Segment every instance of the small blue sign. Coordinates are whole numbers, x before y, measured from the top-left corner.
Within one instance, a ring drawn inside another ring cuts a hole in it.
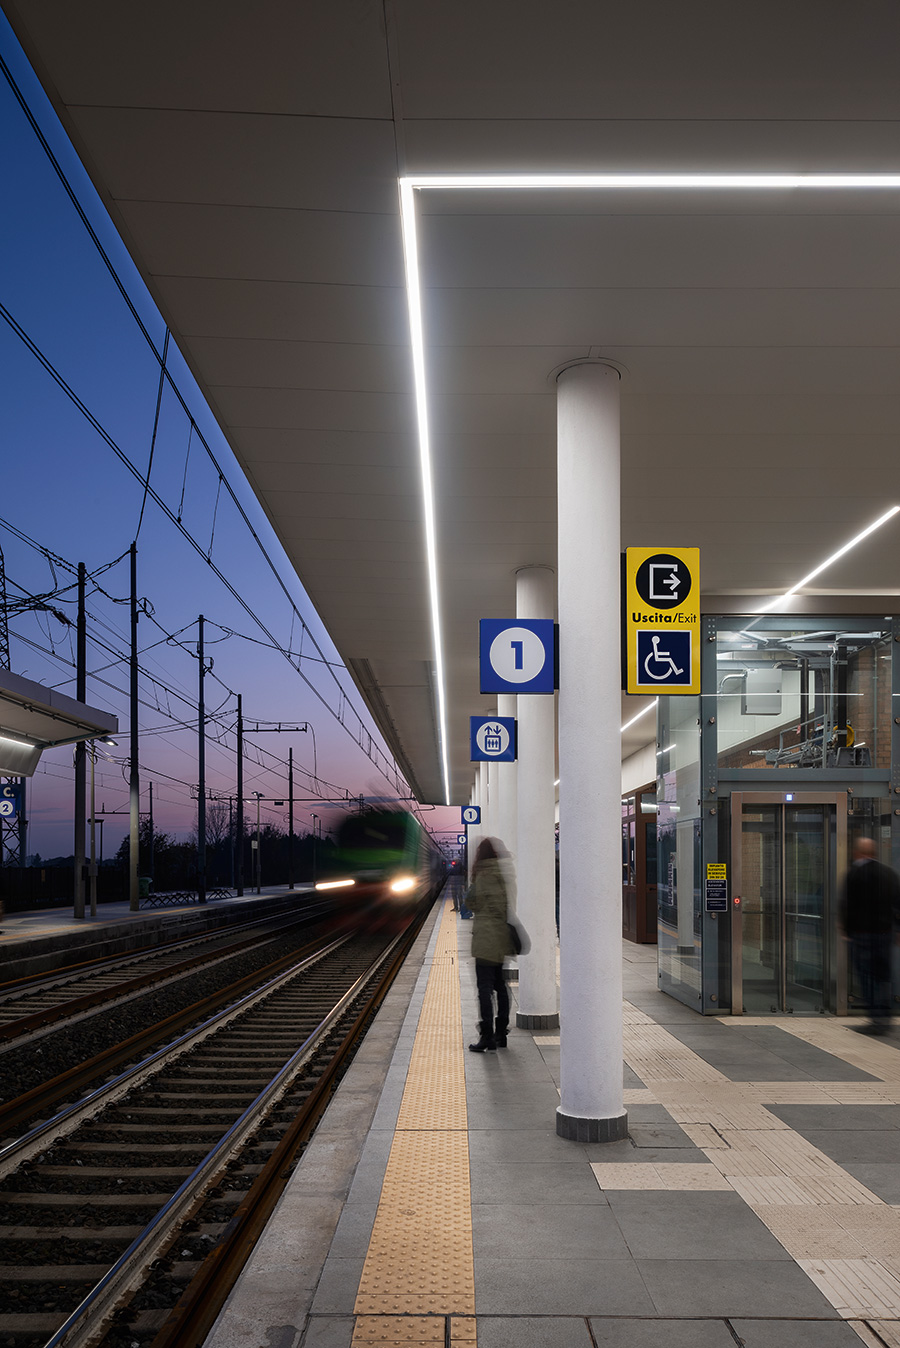
[[[650,685],[662,688],[691,686],[692,682],[692,635],[690,631],[684,632],[638,629],[636,633],[637,649],[637,682],[643,687]]]
[[[465,846],[467,842],[467,836],[464,832],[457,835],[457,841],[460,846]]]
[[[461,809],[461,822],[465,825],[476,825],[481,823],[481,806],[470,805]]]
[[[480,624],[480,692],[485,693],[553,693],[556,686],[556,628],[552,619],[481,619]]]
[[[20,802],[21,790],[19,784],[6,784],[0,785],[0,820],[8,821],[16,818],[20,808]]]
[[[516,758],[516,722],[514,718],[485,717],[470,717],[471,761],[484,761],[513,762]]]

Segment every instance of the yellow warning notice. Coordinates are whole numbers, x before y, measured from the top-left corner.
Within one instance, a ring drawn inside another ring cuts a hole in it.
[[[700,693],[700,603],[699,548],[626,548],[622,621],[627,693],[683,695]]]
[[[727,868],[726,863],[707,863],[707,879],[727,879]]]

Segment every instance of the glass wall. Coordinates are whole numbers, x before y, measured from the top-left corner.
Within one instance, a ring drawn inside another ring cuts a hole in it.
[[[823,773],[890,767],[891,627],[890,619],[838,619],[829,627],[822,618],[789,618],[764,616],[748,619],[719,619],[717,637],[717,732],[719,769],[812,769]]]
[[[659,987],[698,1007],[701,1000],[701,889],[700,752],[699,698],[692,697],[661,697],[658,716],[657,845],[656,863],[658,908]]]

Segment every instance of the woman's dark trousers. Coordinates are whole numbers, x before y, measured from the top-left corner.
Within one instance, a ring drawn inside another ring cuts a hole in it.
[[[491,1036],[494,1024],[493,994],[497,995],[497,1010],[496,1022],[498,1031],[505,1033],[509,1023],[510,1001],[502,964],[497,964],[476,958],[476,977],[481,1025],[483,1035]]]

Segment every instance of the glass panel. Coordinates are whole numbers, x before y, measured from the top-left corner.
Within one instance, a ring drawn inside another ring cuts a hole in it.
[[[744,808],[741,830],[742,878],[743,1010],[750,1015],[768,1014],[781,1008],[781,807],[773,805]]]
[[[786,1009],[801,1014],[818,1013],[824,1006],[825,979],[826,922],[835,909],[827,900],[834,873],[835,806],[794,804],[784,806],[785,891],[784,895],[785,915]]]
[[[657,844],[658,950],[660,987],[693,1007],[701,1004],[700,843],[699,698],[687,697],[662,697],[658,709],[659,775],[657,786]]]
[[[822,618],[754,618],[720,620],[717,636],[717,730],[719,765],[728,770],[778,766],[842,770],[890,766],[890,628],[885,620],[838,618],[828,627]]]

